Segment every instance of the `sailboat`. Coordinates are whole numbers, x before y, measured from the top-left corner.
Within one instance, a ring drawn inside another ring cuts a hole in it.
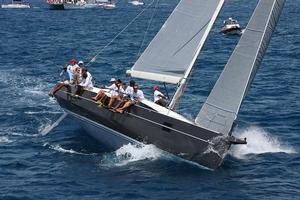
[[[46,1],[49,6],[49,9],[52,10],[57,10],[74,9],[80,9],[95,8],[99,7],[103,4],[101,3],[97,3],[96,0],[48,0]]]
[[[102,4],[101,7],[108,10],[113,9],[117,8],[116,7],[116,4],[114,0],[108,0],[107,2]]]
[[[84,129],[97,140],[108,147],[115,149],[129,143],[141,145],[146,144],[153,144],[162,150],[210,169],[216,169],[221,165],[231,145],[247,143],[245,139],[236,138],[232,134],[240,106],[248,91],[264,55],[284,4],[285,0],[260,0],[257,5],[245,30],[220,76],[198,114],[195,120],[188,119],[175,111],[176,105],[183,93],[194,64],[223,5],[224,0],[181,0],[152,41],[127,73],[132,77],[177,85],[177,89],[167,108],[163,107],[144,98],[140,104],[131,106],[125,113],[115,113],[104,107],[98,107],[97,103],[91,99],[100,89],[95,87],[85,91],[81,96],[74,98],[75,87],[71,85],[63,88],[54,95],[59,105],[72,117],[79,122]]]
[[[30,4],[28,3],[26,3],[21,0],[11,0],[13,1],[9,4],[3,4],[2,3],[1,8],[10,9],[18,9],[31,8]]]
[[[129,3],[135,6],[144,5],[144,2],[141,0],[131,0],[133,1],[129,1]]]

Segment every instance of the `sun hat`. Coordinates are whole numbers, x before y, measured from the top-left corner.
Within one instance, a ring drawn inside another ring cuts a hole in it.
[[[111,82],[115,82],[117,80],[115,78],[111,78],[110,81]]]
[[[83,61],[79,61],[78,64],[84,64],[84,62]]]

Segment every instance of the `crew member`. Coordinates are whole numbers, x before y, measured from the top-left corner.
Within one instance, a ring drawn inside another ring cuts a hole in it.
[[[137,104],[143,99],[144,99],[144,96],[142,90],[139,90],[138,85],[136,85],[135,84],[134,89],[131,95],[130,96],[130,100],[126,102],[123,106],[123,107],[115,109],[116,112],[123,113],[124,110],[132,105]]]
[[[154,96],[154,102],[159,105],[165,107],[166,105],[166,100],[165,102],[166,97],[159,91],[159,87],[157,86],[153,86]]]

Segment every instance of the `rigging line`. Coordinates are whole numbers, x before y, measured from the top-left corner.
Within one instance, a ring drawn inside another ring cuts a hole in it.
[[[159,5],[159,0],[156,0],[156,5],[155,3],[154,12],[153,10],[152,15],[148,23],[148,26],[145,32],[140,48],[138,53],[137,56],[138,58],[141,54],[141,51],[143,46],[145,42],[146,37],[152,23],[155,13],[157,9],[158,3]]]
[[[119,35],[120,35],[135,21],[139,18],[141,14],[145,11],[153,4],[155,0],[151,0],[153,1],[146,7],[137,15],[120,31],[116,36],[115,34],[115,37],[106,45],[90,60],[86,66],[88,66],[96,59],[99,54],[103,52],[105,48],[107,48],[110,44],[114,42],[115,39],[119,37]]]

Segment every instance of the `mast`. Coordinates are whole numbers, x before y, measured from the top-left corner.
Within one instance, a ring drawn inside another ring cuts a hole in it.
[[[266,51],[272,35],[284,5],[285,0],[260,0],[252,15],[250,20],[241,38],[228,61],[224,69],[211,92],[195,120],[196,124],[204,128],[218,132],[226,135],[231,134],[232,126],[236,118],[242,102],[248,91]]]

